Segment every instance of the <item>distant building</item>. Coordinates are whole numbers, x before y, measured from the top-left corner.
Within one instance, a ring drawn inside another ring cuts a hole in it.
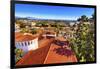
[[[20,25],[15,23],[15,32],[19,32],[20,30]]]
[[[28,52],[28,51],[37,49],[38,47],[38,37],[34,36],[30,34],[24,33],[26,34],[20,33],[15,33],[15,44],[16,48],[22,49],[24,52]]]
[[[55,38],[56,37],[56,33],[52,31],[45,31],[45,32],[42,36],[46,38]]]
[[[34,27],[36,24],[36,22],[31,22],[31,26]]]
[[[69,22],[70,26],[72,26],[77,22],[70,22],[70,24]]]

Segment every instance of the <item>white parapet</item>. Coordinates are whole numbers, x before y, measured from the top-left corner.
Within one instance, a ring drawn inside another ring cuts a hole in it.
[[[28,45],[28,50],[34,50],[38,48],[38,38],[35,38],[35,39],[31,41],[29,47]],[[31,42],[32,42],[32,43],[31,44]]]
[[[15,45],[16,47],[17,48],[21,49],[25,52],[29,52],[28,51],[37,49],[38,47],[38,37],[30,41],[18,42],[17,41]]]

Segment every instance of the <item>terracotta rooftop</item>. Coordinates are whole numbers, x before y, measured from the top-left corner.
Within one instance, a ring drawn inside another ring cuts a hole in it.
[[[31,34],[27,34],[19,33],[15,33],[15,40],[16,42],[29,41],[34,39],[38,36],[34,36]]]
[[[60,48],[60,47],[54,44],[51,44],[51,46],[49,50],[46,58],[44,62],[44,64],[49,64],[58,63],[62,63],[73,62],[77,62],[76,56],[74,55],[69,56],[61,55],[60,55],[53,50],[59,48]]]
[[[75,55],[67,56],[57,54],[54,50],[55,49],[61,47],[57,45],[56,45],[53,43],[54,39],[55,38],[50,39],[45,39],[41,42],[40,42],[39,46],[41,47],[36,50],[30,51],[26,54],[26,55],[21,58],[22,59],[18,61],[20,62],[16,63],[16,66],[23,65],[28,65],[41,64],[45,64],[58,63],[62,63],[73,62],[77,62],[77,59]]]
[[[53,40],[54,39],[45,39],[47,40],[43,40],[45,41],[43,42],[39,45],[39,49],[31,51],[30,51],[23,57],[22,58],[16,65],[18,66],[19,65],[28,65],[39,64],[43,64],[49,50],[51,44]]]
[[[66,41],[66,39],[61,36],[60,37],[56,37],[56,39],[62,41]]]

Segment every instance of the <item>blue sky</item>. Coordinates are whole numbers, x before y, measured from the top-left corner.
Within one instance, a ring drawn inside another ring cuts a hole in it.
[[[89,19],[94,12],[94,8],[89,8],[75,7],[71,7],[57,6],[53,6],[43,5],[39,5],[25,4],[16,4],[15,7],[15,16],[20,17],[34,17],[38,18],[51,19],[56,19],[60,20],[58,19],[63,20],[78,20],[76,19],[83,15],[85,15],[89,17]]]

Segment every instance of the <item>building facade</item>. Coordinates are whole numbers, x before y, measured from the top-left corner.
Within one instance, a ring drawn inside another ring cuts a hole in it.
[[[31,50],[34,50],[38,48],[38,37],[33,37],[32,35],[26,34],[23,34],[16,36],[15,45],[16,48],[21,49],[25,52],[27,52]]]

